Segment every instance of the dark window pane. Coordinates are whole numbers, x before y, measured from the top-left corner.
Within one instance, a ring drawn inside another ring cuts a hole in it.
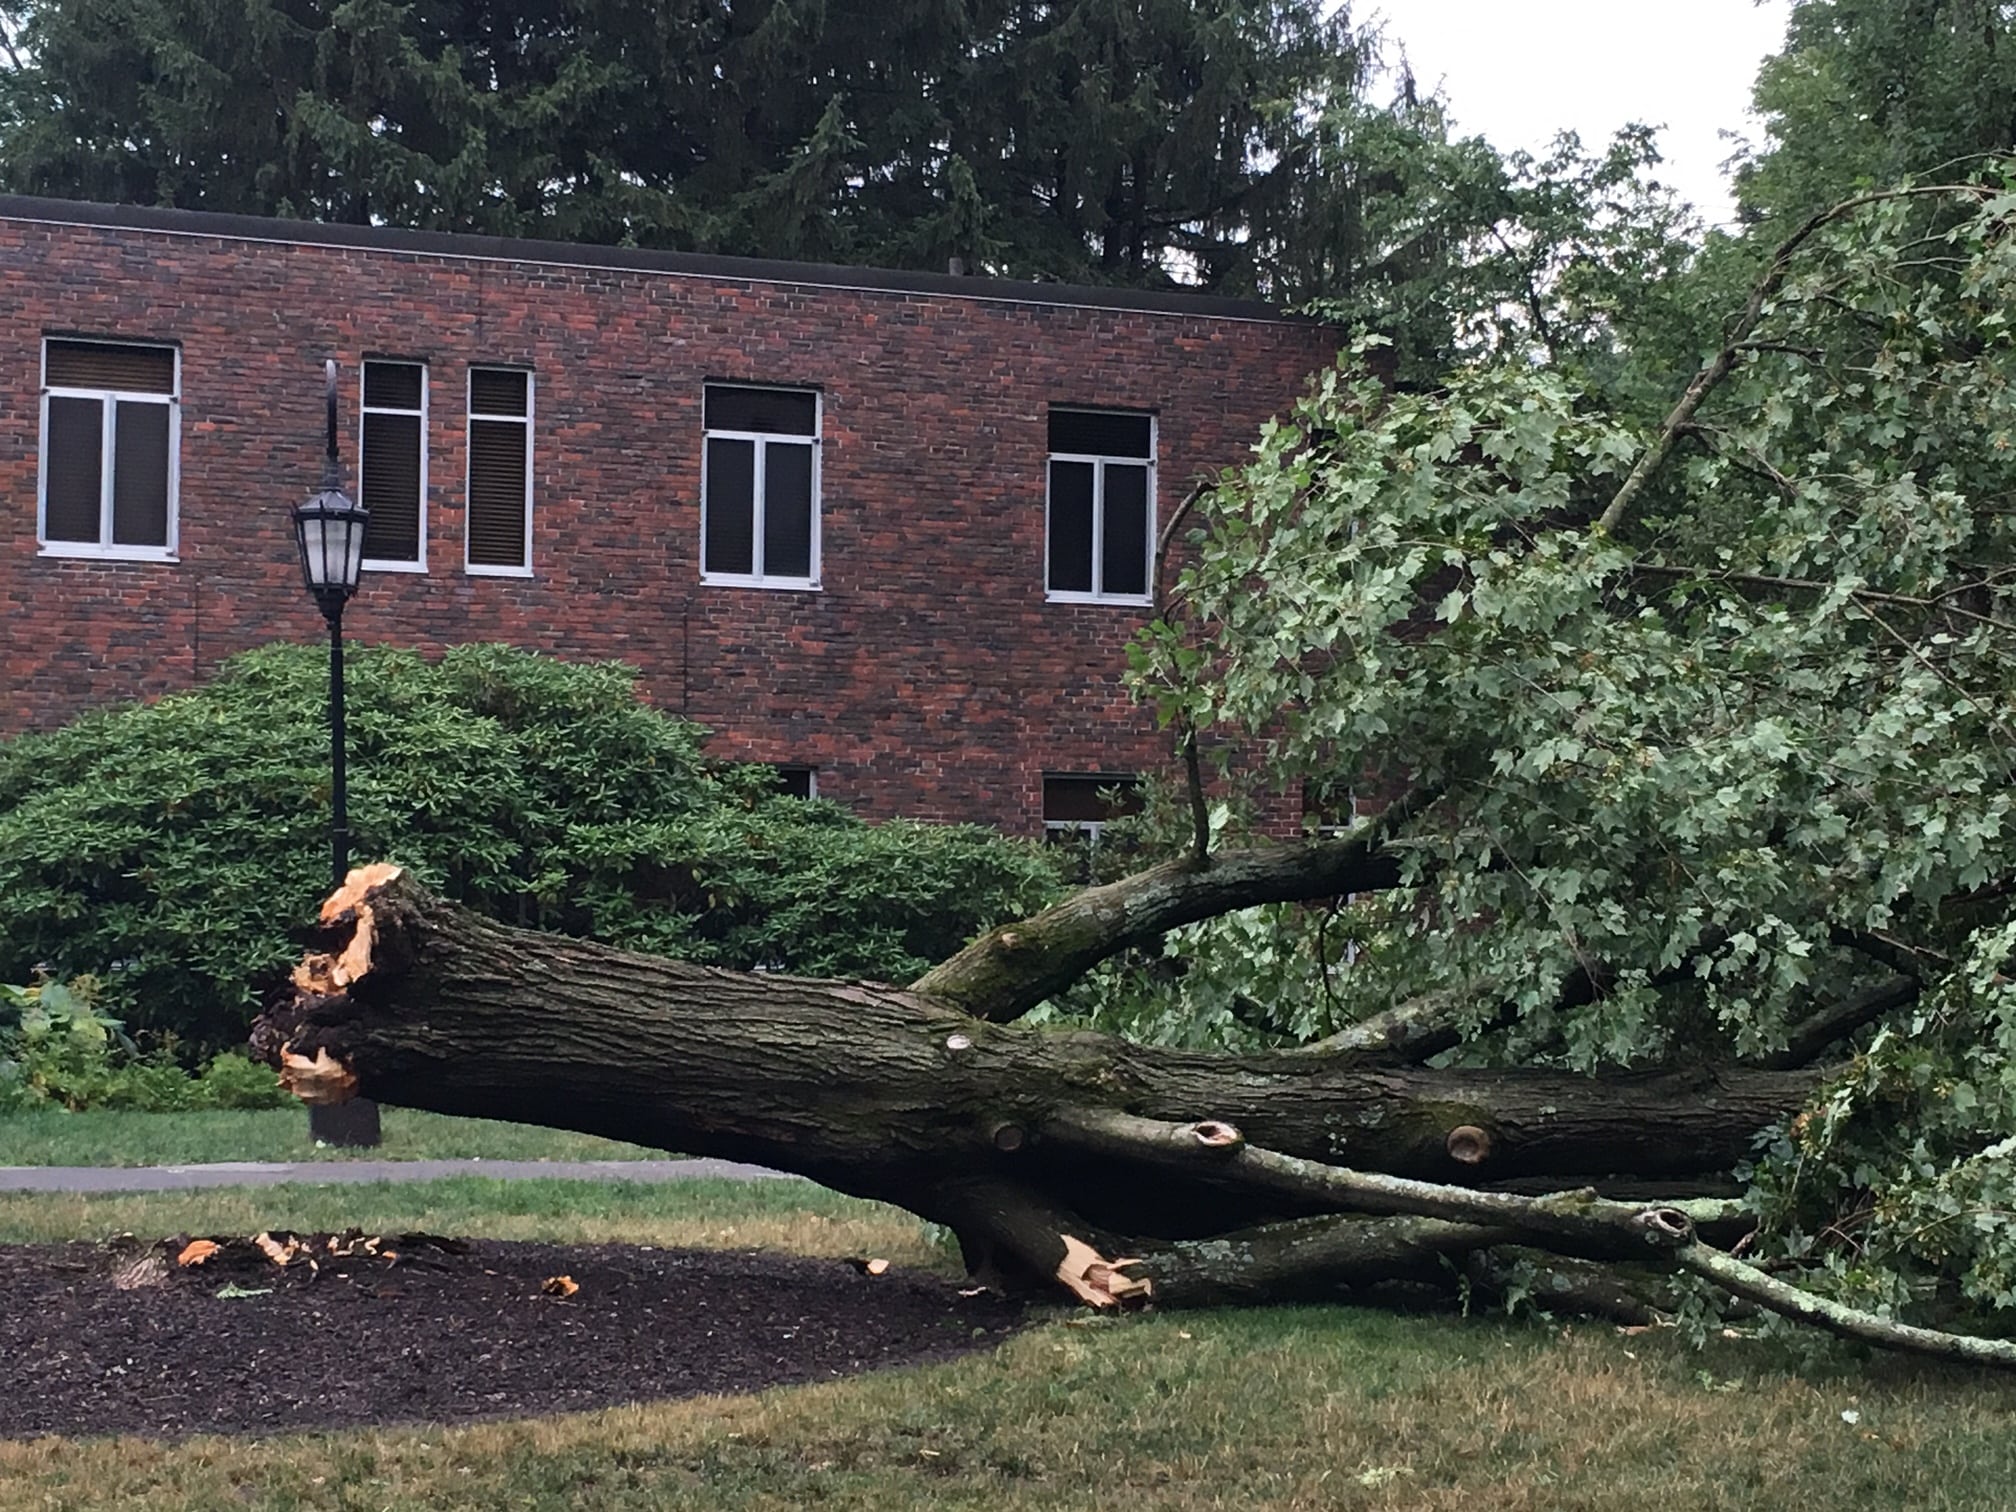
[[[173,394],[174,388],[175,355],[173,348],[54,340],[47,342],[45,375],[47,386],[103,389],[142,393]]]
[[[1106,464],[1103,523],[1102,591],[1109,594],[1144,595],[1147,590],[1148,515],[1147,468],[1124,464]]]
[[[811,436],[817,431],[817,394],[811,391],[710,385],[705,390],[705,428],[712,430],[748,431]]]
[[[115,407],[113,529],[113,544],[164,547],[168,544],[169,405],[150,402],[117,402]]]
[[[1049,415],[1049,448],[1051,452],[1146,458],[1152,457],[1152,419],[1146,415],[1093,411],[1052,409]]]
[[[470,411],[475,414],[525,416],[529,414],[529,374],[523,371],[486,368],[472,368],[470,374]]]
[[[707,442],[705,497],[705,534],[703,544],[703,572],[748,575],[754,571],[753,550],[754,443],[747,440],[714,440]]]
[[[776,787],[778,792],[785,796],[809,800],[814,794],[814,769],[808,766],[778,766],[776,770]]]
[[[520,422],[472,420],[470,429],[468,536],[468,562],[476,566],[528,567],[526,538],[528,427]]]
[[[1046,776],[1043,780],[1043,817],[1046,823],[1101,822],[1141,812],[1143,804],[1139,780],[1131,777],[1095,776]]]
[[[367,413],[362,422],[361,503],[369,511],[364,556],[375,561],[418,562],[420,558],[422,428],[420,416]]]
[[[771,443],[765,447],[764,576],[810,578],[811,572],[812,500],[812,447],[794,443]]]
[[[45,539],[49,541],[97,543],[100,539],[102,491],[102,445],[103,403],[99,400],[52,397],[48,403],[48,428],[43,464],[46,504]]]
[[[424,388],[424,367],[419,364],[380,362],[366,362],[364,369],[364,404],[371,407],[417,410],[421,408]]]
[[[1053,591],[1090,592],[1092,588],[1092,516],[1094,465],[1075,462],[1052,462],[1050,472],[1048,587]]]

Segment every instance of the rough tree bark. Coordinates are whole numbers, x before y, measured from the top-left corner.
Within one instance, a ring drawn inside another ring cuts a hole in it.
[[[957,1007],[923,981],[910,989],[722,971],[501,926],[430,896],[392,865],[361,868],[323,905],[321,946],[295,969],[293,993],[259,1019],[253,1045],[303,1100],[320,1105],[359,1096],[447,1113],[527,1121],[797,1172],[844,1192],[894,1203],[953,1229],[974,1274],[1002,1287],[1052,1289],[1096,1306],[1316,1298],[1382,1283],[1450,1279],[1468,1258],[1501,1245],[1535,1245],[1555,1255],[1702,1273],[1763,1303],[1864,1338],[1868,1319],[1828,1315],[1705,1243],[1700,1233],[1731,1218],[1730,1204],[1606,1200],[1584,1183],[1611,1173],[1683,1182],[1737,1161],[1759,1127],[1794,1110],[1814,1085],[1809,1071],[1745,1070],[1590,1079],[1542,1072],[1431,1070],[1352,1050],[1221,1057],[1139,1046],[1108,1036],[992,1022],[966,1009],[1012,1018],[999,961],[1051,930],[1089,965],[1085,916],[1106,911],[1109,939],[1135,940],[1159,918],[1190,913],[1200,878],[1165,868],[979,942],[948,979],[980,984]],[[1264,856],[1242,859],[1201,884],[1224,907],[1229,871],[1248,895],[1281,886]],[[2004,1363],[1986,1341],[1966,1340],[1968,1357]]]

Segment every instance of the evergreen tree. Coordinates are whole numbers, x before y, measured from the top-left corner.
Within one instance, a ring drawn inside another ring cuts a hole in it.
[[[1474,211],[1473,198],[1438,187],[1453,169],[1466,183],[1490,157],[1449,151],[1439,110],[1381,72],[1375,38],[1317,0],[898,0],[764,0],[658,5],[632,0],[413,0],[32,0],[0,7],[18,56],[0,55],[0,188],[101,200],[806,259],[861,262],[1152,287],[1179,283],[1292,300],[1392,282],[1395,254],[1444,256],[1461,239],[1442,224],[1450,204]]]

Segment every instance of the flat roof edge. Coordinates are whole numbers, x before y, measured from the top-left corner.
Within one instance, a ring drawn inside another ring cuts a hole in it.
[[[1281,324],[1321,325],[1309,317],[1287,313],[1263,301],[1181,291],[1158,291],[1044,283],[944,274],[602,246],[532,239],[416,230],[0,194],[0,219],[241,241],[348,248],[386,253],[553,266],[896,295],[927,295],[1036,306],[1111,310]]]

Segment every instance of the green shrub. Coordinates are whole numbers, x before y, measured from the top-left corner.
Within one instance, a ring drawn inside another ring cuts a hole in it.
[[[216,1054],[199,1075],[191,1076],[178,1064],[169,1042],[143,1054],[120,1023],[97,1009],[99,983],[87,976],[66,983],[43,979],[26,988],[0,984],[0,1113],[53,1106],[75,1111],[104,1108],[148,1112],[267,1108],[293,1104],[272,1071],[236,1051]]]
[[[1036,848],[978,828],[864,823],[834,805],[778,796],[770,768],[708,761],[700,728],[642,705],[628,667],[572,664],[496,646],[468,646],[431,661],[406,651],[360,648],[349,665],[350,815],[357,858],[397,860],[442,894],[503,920],[728,966],[904,981],[984,927],[1040,905],[1056,892],[1055,870]],[[298,932],[328,888],[327,660],[321,648],[274,646],[235,659],[211,685],[150,704],[93,713],[62,729],[0,743],[0,981],[26,978],[39,963],[58,976],[97,973],[106,1004],[133,1025],[208,1051],[240,1039],[262,988],[298,955]]]
[[[297,1106],[296,1099],[283,1089],[271,1068],[253,1061],[242,1052],[228,1051],[214,1055],[194,1079],[198,1107],[223,1110],[250,1110]]]

